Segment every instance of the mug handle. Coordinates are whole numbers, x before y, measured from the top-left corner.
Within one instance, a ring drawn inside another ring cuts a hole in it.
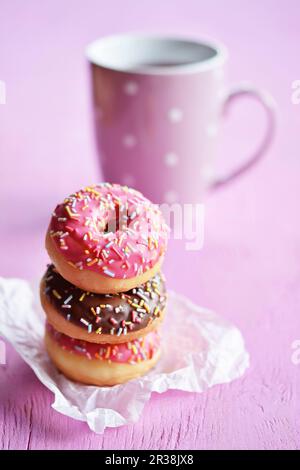
[[[259,161],[264,155],[270,144],[273,139],[275,127],[275,111],[276,105],[274,99],[268,92],[261,90],[246,82],[244,82],[234,87],[227,93],[225,97],[222,111],[222,115],[226,115],[229,108],[233,101],[237,100],[238,98],[247,96],[256,99],[262,106],[266,113],[267,119],[267,127],[263,139],[255,153],[247,160],[236,169],[226,176],[218,178],[211,183],[211,189],[217,189],[236,179],[241,175],[247,171]]]

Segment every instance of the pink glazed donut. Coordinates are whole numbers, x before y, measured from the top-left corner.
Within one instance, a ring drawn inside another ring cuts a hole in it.
[[[89,186],[74,193],[57,206],[52,216],[46,237],[46,249],[57,270],[63,277],[76,286],[87,291],[98,293],[113,293],[126,291],[146,282],[159,271],[167,245],[169,229],[164,220],[158,207],[152,203],[139,192],[126,186],[107,183],[103,183]]]
[[[118,344],[98,344],[80,340],[69,337],[55,330],[51,325],[47,324],[45,334],[45,344],[49,355],[56,367],[67,377],[77,382],[93,385],[104,386],[111,386],[125,382],[145,374],[155,365],[160,356],[160,337],[157,331],[153,331],[144,337],[129,342]]]

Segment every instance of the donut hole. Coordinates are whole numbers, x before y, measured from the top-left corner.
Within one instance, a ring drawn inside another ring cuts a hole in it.
[[[124,231],[128,226],[128,218],[127,211],[125,210],[121,210],[119,205],[115,205],[115,210],[110,213],[104,228],[104,232],[105,234],[110,233],[115,233],[118,231]]]

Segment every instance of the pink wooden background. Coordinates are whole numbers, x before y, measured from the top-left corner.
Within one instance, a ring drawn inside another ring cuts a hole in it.
[[[98,179],[91,123],[88,74],[83,52],[85,44],[100,35],[129,30],[168,31],[215,37],[225,42],[231,51],[229,82],[248,79],[270,90],[278,102],[278,127],[276,139],[266,159],[246,177],[206,199],[205,249],[196,254],[186,252],[178,241],[171,244],[165,265],[169,286],[187,295],[194,301],[217,311],[236,324],[242,331],[251,355],[251,367],[243,378],[229,385],[218,386],[200,395],[175,392],[152,396],[138,424],[105,431],[101,436],[93,434],[85,424],[64,417],[51,409],[52,395],[38,381],[27,366],[9,346],[6,366],[0,366],[0,447],[4,449],[120,449],[172,449],[300,449],[300,366],[292,364],[292,342],[300,337],[300,237],[299,233],[300,167],[299,151],[300,105],[291,104],[291,81],[300,79],[299,56],[299,38],[300,6],[298,1],[188,0],[142,1],[136,0],[27,1],[3,0],[1,4],[0,51],[0,80],[6,81],[7,103],[0,106],[0,175],[1,275],[23,277],[36,282],[43,272],[47,258],[43,248],[43,237],[50,212],[60,198],[82,185]],[[262,114],[255,104],[246,101],[235,108],[224,128],[220,159],[220,166],[231,165],[256,146],[264,123]]]

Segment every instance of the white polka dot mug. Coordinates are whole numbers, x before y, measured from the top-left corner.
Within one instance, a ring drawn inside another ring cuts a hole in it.
[[[207,189],[221,186],[236,178],[247,170],[263,156],[273,136],[274,124],[274,102],[269,94],[250,85],[241,85],[227,92],[224,81],[224,67],[228,55],[224,46],[216,43],[172,37],[128,34],[111,36],[97,40],[87,47],[87,55],[91,68],[95,130],[103,177],[107,181],[130,185],[140,190],[153,201],[158,203],[169,202],[194,203],[201,202],[203,194]],[[222,115],[232,101],[243,95],[252,96],[262,104],[267,114],[267,128],[263,139],[254,155],[227,176],[219,179],[215,174],[216,145]]]

